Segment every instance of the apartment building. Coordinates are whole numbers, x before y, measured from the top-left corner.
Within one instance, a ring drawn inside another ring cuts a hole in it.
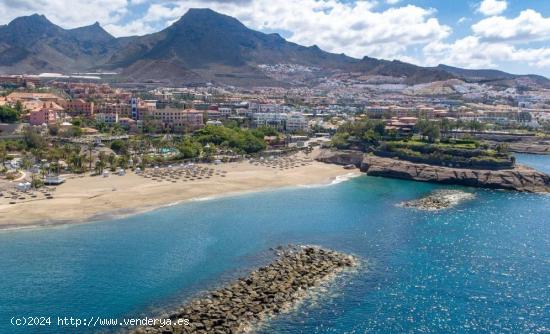
[[[193,131],[202,128],[204,125],[204,118],[203,111],[191,109],[186,110],[174,109],[157,109],[152,111],[148,115],[149,119],[157,124],[157,128],[162,131],[182,132]]]

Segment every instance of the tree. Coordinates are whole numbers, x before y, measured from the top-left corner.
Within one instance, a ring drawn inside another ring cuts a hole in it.
[[[448,119],[447,118],[443,118],[440,123],[440,125],[439,125],[444,138],[448,138],[449,134],[451,131],[453,127],[453,126],[452,122]]]
[[[123,169],[127,169],[128,167],[129,160],[129,156],[125,155],[118,157],[118,166]]]
[[[484,130],[485,126],[484,124],[476,120],[471,120],[473,121],[468,122],[467,127],[473,132],[480,132]]]
[[[424,131],[424,135],[428,137],[428,141],[432,143],[436,141],[436,140],[440,138],[440,129],[438,125],[431,123]]]
[[[95,164],[95,171],[97,175],[102,174],[105,167],[105,162],[101,160],[97,160]]]
[[[422,141],[423,139],[424,141],[425,134],[427,130],[430,125],[430,122],[426,119],[419,119],[416,124],[415,127],[415,132],[417,132],[420,136]]]
[[[347,140],[349,137],[349,133],[345,132],[337,132],[332,138],[331,143],[333,146],[339,149],[344,149],[349,148],[350,145]]]
[[[201,144],[197,142],[193,141],[189,138],[185,138],[182,142],[177,145],[177,149],[179,150],[181,155],[183,159],[195,158],[199,156],[202,148]]]
[[[8,106],[0,106],[0,122],[7,123],[14,123],[18,121],[20,116],[20,113],[15,109]]]
[[[111,149],[118,154],[125,154],[128,152],[128,148],[129,144],[124,141],[120,140],[117,139],[112,142],[110,146]]]
[[[59,133],[59,126],[55,124],[51,124],[53,125],[48,126],[48,131],[51,136],[57,136]]]
[[[75,126],[73,125],[64,131],[63,134],[66,137],[80,137],[82,134],[82,130],[79,126]]]
[[[21,101],[18,100],[16,103],[15,108],[16,111],[19,115],[23,113],[24,109]]]
[[[0,167],[4,168],[5,161],[7,157],[7,153],[8,153],[6,145],[4,142],[0,142],[0,157],[1,165]]]
[[[386,132],[385,127],[385,126],[384,122],[380,121],[379,121],[375,123],[373,131],[381,137],[384,136]]]
[[[110,153],[108,157],[108,161],[110,166],[110,168],[113,172],[116,168],[117,162],[117,157],[114,153]]]
[[[23,140],[27,148],[32,149],[42,149],[46,146],[46,142],[44,138],[36,131],[30,128],[29,128],[24,131],[23,136]]]
[[[78,173],[83,172],[84,162],[86,158],[86,156],[76,152],[72,152],[70,156],[69,155],[68,164],[70,169],[74,172]]]

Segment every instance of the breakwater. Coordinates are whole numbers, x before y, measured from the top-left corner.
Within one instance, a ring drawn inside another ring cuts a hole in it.
[[[188,325],[156,327],[145,327],[135,329],[133,333],[239,333],[248,331],[268,318],[291,308],[299,301],[307,295],[309,289],[326,281],[342,270],[358,265],[356,259],[351,256],[313,246],[295,246],[277,250],[279,258],[272,263],[251,272],[248,277],[239,279],[218,290],[213,291],[203,298],[192,300],[169,316],[174,322],[178,319],[185,319]]]

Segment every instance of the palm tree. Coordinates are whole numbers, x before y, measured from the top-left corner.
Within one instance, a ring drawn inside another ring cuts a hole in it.
[[[0,153],[1,167],[3,168],[5,161],[7,157],[7,149],[5,143],[1,142],[3,143],[0,143]]]
[[[95,164],[95,169],[94,167],[96,174],[100,175],[101,174],[102,174],[105,167],[105,162],[102,160],[97,160]]]
[[[72,153],[69,158],[68,160],[69,164],[70,167],[73,172],[78,172],[78,173],[83,171],[83,160],[85,159],[85,155],[82,155],[78,153]]]
[[[117,157],[114,153],[110,153],[108,157],[108,161],[110,166],[111,171],[114,171],[116,168]]]
[[[441,119],[440,128],[443,134],[443,137],[446,138],[448,137],[448,133],[451,131],[452,127],[451,121],[449,119],[445,118]]]
[[[91,170],[92,168],[92,159],[93,161],[92,157],[93,147],[90,143],[88,146],[89,159],[88,160],[89,164],[89,168],[87,169]]]
[[[118,163],[119,167],[123,169],[127,169],[128,167],[129,156],[125,155],[123,155],[118,159]]]

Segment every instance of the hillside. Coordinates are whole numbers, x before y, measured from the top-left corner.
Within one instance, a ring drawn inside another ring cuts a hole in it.
[[[460,78],[468,81],[505,83],[512,86],[518,80],[550,87],[550,80],[539,76],[519,76],[493,70],[468,70],[442,65],[435,67],[422,67],[398,61],[389,61],[366,57],[359,59],[324,51],[316,46],[306,47],[287,41],[278,34],[267,34],[249,29],[236,19],[207,9],[191,9],[177,21],[162,31],[142,36],[115,38],[109,34],[97,23],[89,26],[67,30],[52,23],[44,16],[36,14],[15,19],[7,25],[0,27],[0,73],[16,74],[21,73],[59,72],[64,73],[103,70],[120,72],[119,80],[156,82],[174,85],[183,85],[210,82],[243,86],[261,86],[288,85],[294,82],[287,77],[274,75],[264,68],[271,66],[293,66],[303,69],[307,76],[305,82],[341,73],[359,73],[366,76],[379,76],[397,78],[408,85]]]

